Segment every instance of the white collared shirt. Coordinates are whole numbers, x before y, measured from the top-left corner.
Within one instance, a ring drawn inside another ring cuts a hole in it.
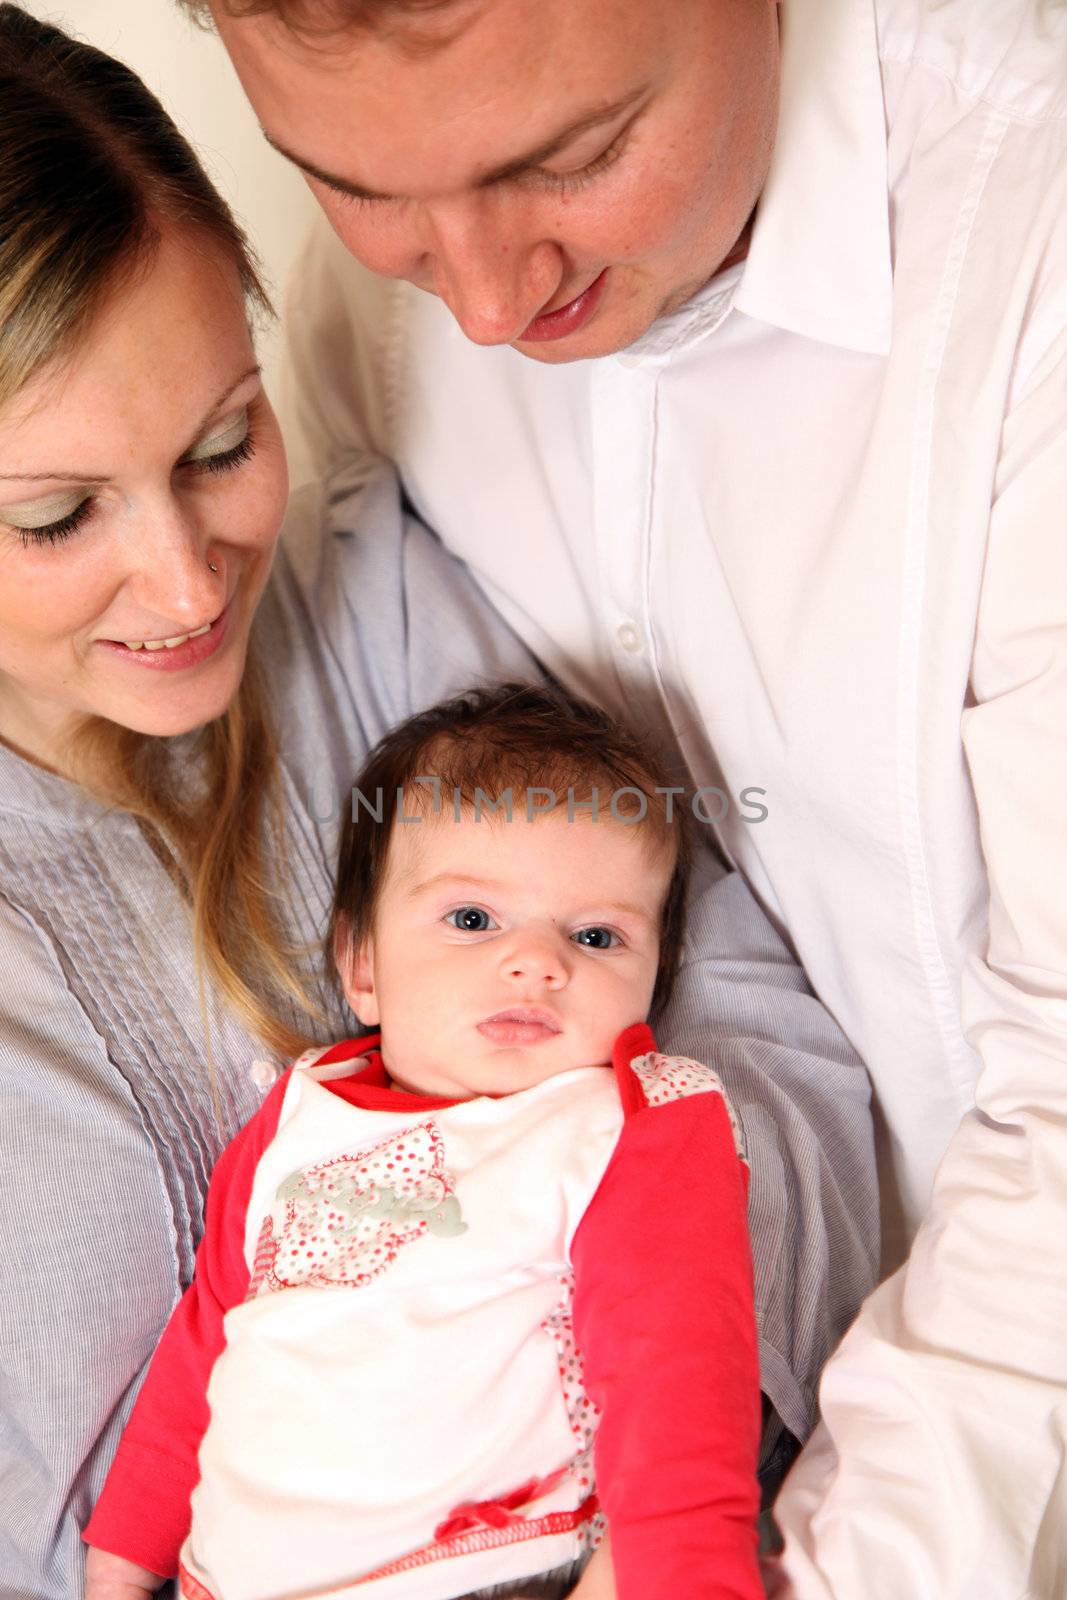
[[[868,1062],[880,1110],[887,1270],[911,1258],[871,1299],[825,1374],[821,1427],[780,1500],[788,1573],[801,1600],[1015,1600],[1067,1593],[1067,1492],[1059,1465],[1067,1439],[1067,850],[1067,5],[1037,0],[784,0],[781,132],[747,258],[619,356],[555,367],[468,343],[439,300],[364,272],[324,230],[311,241],[291,302],[291,427],[316,471],[356,443],[396,460],[411,500],[555,673],[672,743],[695,785],[724,792],[719,838],[798,951],[818,993]]]

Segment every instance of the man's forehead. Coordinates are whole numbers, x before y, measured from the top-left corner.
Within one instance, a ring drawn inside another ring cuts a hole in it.
[[[220,31],[268,139],[313,176],[341,178],[370,193],[417,197],[470,185],[475,175],[517,161],[599,106],[610,107],[655,77],[656,24],[646,0],[477,0],[469,26],[439,51],[415,56],[400,53],[378,32],[347,35],[333,46],[298,41],[273,15],[220,20]]]
[[[259,0],[241,4],[239,0],[200,0],[224,41],[259,45],[282,56],[306,60],[324,70],[343,70],[346,60],[366,42],[374,39],[391,44],[399,54],[416,56],[446,47],[473,23],[479,13],[498,0]],[[181,4],[196,5],[199,0],[180,0]]]

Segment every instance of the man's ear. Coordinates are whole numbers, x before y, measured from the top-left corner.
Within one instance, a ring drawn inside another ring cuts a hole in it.
[[[374,984],[373,939],[368,935],[357,948],[350,921],[346,918],[340,918],[334,936],[334,959],[348,1004],[364,1026],[374,1026],[381,1021]]]

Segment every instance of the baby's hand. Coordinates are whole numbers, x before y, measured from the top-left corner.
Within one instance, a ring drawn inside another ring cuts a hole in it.
[[[616,1589],[610,1549],[610,1538],[606,1533],[572,1595],[571,1600],[616,1600]]]
[[[85,1600],[148,1600],[164,1581],[163,1577],[118,1556],[90,1547],[87,1554]]]

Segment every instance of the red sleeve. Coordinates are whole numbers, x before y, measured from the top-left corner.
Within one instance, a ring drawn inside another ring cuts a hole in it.
[[[244,1252],[245,1224],[254,1175],[263,1151],[275,1135],[289,1072],[276,1083],[263,1106],[226,1149],[213,1172],[206,1203],[204,1235],[197,1256],[194,1279],[170,1318],[124,1433],[100,1498],[83,1536],[86,1542],[169,1578],[177,1573],[179,1552],[190,1526],[190,1497],[199,1477],[198,1450],[209,1419],[206,1391],[211,1370],[225,1343],[223,1322],[226,1312],[243,1301],[251,1279]]]
[[[747,1229],[747,1167],[738,1157],[724,1098],[712,1089],[650,1107],[628,1061],[654,1044],[644,1027],[626,1032],[617,1066],[626,1119],[615,1153],[573,1240],[575,1330],[588,1394],[602,1412],[595,1445],[598,1492],[610,1529],[619,1600],[763,1600],[757,1559],[758,1461],[761,1405],[752,1267]]]

